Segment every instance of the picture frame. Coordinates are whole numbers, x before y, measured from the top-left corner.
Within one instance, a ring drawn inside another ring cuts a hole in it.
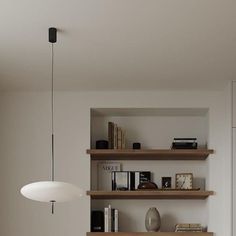
[[[162,177],[162,189],[171,189],[172,185],[172,178],[170,177]]]

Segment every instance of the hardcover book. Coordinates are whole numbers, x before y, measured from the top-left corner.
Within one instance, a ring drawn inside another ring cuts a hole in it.
[[[105,190],[110,191],[112,190],[111,173],[113,171],[120,171],[121,169],[121,163],[117,162],[99,162],[97,165],[97,178],[98,184],[97,182],[98,190]]]

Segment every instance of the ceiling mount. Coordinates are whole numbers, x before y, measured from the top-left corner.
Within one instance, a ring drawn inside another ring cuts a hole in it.
[[[49,32],[48,36],[49,34],[49,41],[50,43],[54,43],[57,42],[57,28],[53,27],[50,27],[49,30],[48,34]]]

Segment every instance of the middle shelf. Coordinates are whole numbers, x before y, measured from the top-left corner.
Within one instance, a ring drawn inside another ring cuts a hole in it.
[[[87,191],[87,195],[88,195],[93,199],[193,199],[202,200],[207,198],[212,195],[214,195],[214,191],[189,190],[183,191],[185,190],[178,191],[180,190],[170,190],[166,191],[160,190],[156,190],[154,191]]]

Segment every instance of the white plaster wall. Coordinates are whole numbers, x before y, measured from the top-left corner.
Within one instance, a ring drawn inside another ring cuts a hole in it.
[[[230,128],[229,91],[227,87],[219,91],[187,91],[118,92],[57,92],[55,100],[56,172],[56,179],[74,183],[86,190],[90,187],[90,165],[89,158],[84,152],[90,145],[90,108],[103,107],[202,107],[209,108],[209,147],[217,151],[206,163],[209,167],[208,189],[216,191],[216,195],[207,199],[209,230],[220,236],[230,236],[231,204],[230,198],[231,194],[230,173],[231,158],[230,151]],[[50,111],[49,94],[41,92],[35,93],[25,93],[2,93],[0,98],[0,132],[1,136],[0,149],[0,175],[1,191],[0,198],[1,202],[0,215],[0,235],[15,236],[48,235],[52,236],[73,235],[84,235],[89,229],[89,222],[90,200],[85,196],[76,202],[57,205],[55,216],[50,215],[50,207],[42,203],[33,202],[23,198],[19,193],[20,186],[32,181],[47,179],[50,175]]]

